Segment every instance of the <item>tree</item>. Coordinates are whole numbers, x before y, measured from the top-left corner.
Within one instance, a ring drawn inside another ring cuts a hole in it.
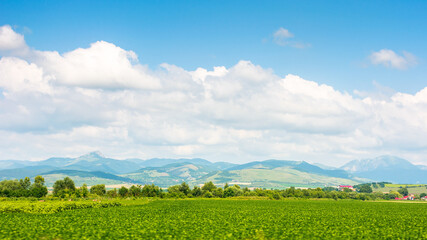
[[[223,198],[224,196],[224,192],[222,188],[218,187],[213,193],[214,196],[216,197]]]
[[[72,193],[73,192],[76,190],[74,182],[71,178],[67,177],[65,177],[63,181],[64,181],[64,185],[65,189],[69,189]]]
[[[64,196],[69,195],[70,195],[74,193],[76,190],[74,182],[71,178],[67,177],[66,177],[62,180],[58,180],[54,183],[53,188],[53,192],[54,196],[66,197]]]
[[[179,187],[179,191],[183,193],[185,195],[186,195],[191,192],[191,191],[187,183],[183,182]]]
[[[213,194],[209,191],[205,191],[202,197],[207,198],[212,198],[213,196]]]
[[[45,181],[43,177],[39,175],[40,176],[36,176],[35,179],[34,183],[30,186],[31,195],[38,198],[43,197],[47,195],[48,191],[46,186],[44,186]]]
[[[99,185],[95,185],[90,188],[90,193],[95,194],[101,196],[105,195],[106,191],[105,186],[104,184],[97,184]]]
[[[203,193],[200,187],[196,186],[194,186],[193,190],[191,192],[192,196],[197,197],[201,196]]]
[[[30,188],[31,184],[30,178],[29,177],[25,177],[25,179],[24,180],[20,179],[20,184],[23,189],[28,190]]]
[[[44,186],[45,181],[43,177],[39,175],[35,177],[34,185],[35,184],[38,186]]]
[[[144,186],[141,191],[143,197],[153,197],[160,196],[162,191],[159,187],[154,185],[155,184],[150,184],[152,185],[144,185]]]
[[[89,191],[87,185],[84,183],[80,188],[80,192],[82,197],[86,198],[89,194]]]
[[[125,197],[128,192],[128,189],[124,186],[123,186],[119,189],[118,193],[121,197]]]
[[[408,191],[406,187],[405,188],[401,188],[397,191],[403,196],[408,196]]]
[[[168,194],[170,197],[179,198],[184,198],[186,195],[182,192],[180,190],[180,185],[176,185],[168,187]]]
[[[65,189],[65,185],[63,180],[59,180],[55,181],[55,182],[53,186],[53,194],[54,196],[58,196],[59,195],[61,191]]]
[[[217,188],[212,182],[213,181],[208,181],[210,182],[205,183],[202,188],[203,191],[207,191],[212,192]]]
[[[141,185],[135,186],[136,185],[132,185],[129,190],[129,194],[132,196],[136,197],[141,195]]]
[[[226,188],[224,191],[224,197],[231,197],[238,196],[242,195],[243,191],[235,186],[233,186]]]
[[[372,188],[370,184],[363,184],[360,188],[359,192],[364,193],[372,193],[373,189],[372,191]]]
[[[117,189],[115,188],[110,190],[109,190],[106,192],[107,196],[113,198],[117,197]]]

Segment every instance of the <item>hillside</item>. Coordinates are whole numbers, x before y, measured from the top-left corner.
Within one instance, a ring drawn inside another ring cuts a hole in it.
[[[194,181],[194,184],[201,184],[208,181],[212,181],[216,184],[223,184],[227,183],[232,184],[236,184],[249,187],[270,188],[274,188],[281,189],[292,186],[299,187],[315,187],[336,186],[342,184],[347,184],[352,185],[360,183],[360,181],[352,179],[333,177],[304,171],[300,171],[290,167],[278,167],[273,169],[251,168],[247,168],[238,170],[220,171],[207,175],[196,181]]]
[[[41,175],[45,178],[46,186],[52,187],[54,183],[57,179],[62,179],[68,177],[72,178],[76,185],[76,186],[80,186],[85,183],[89,186],[99,184],[111,185],[118,184],[139,184],[139,182],[128,178],[122,177],[107,173],[97,171],[95,172],[80,171],[74,170],[56,170],[48,172]]]
[[[141,182],[145,184],[149,184],[154,183],[162,187],[166,187],[172,185],[183,182],[189,182],[194,181],[207,174],[213,171],[217,171],[219,169],[215,166],[211,165],[202,165],[189,162],[185,162],[177,161],[179,162],[170,164],[160,167],[149,167],[143,168],[135,172],[121,175],[121,176],[125,177]]]
[[[33,178],[37,175],[44,175],[49,185],[58,179],[68,176],[76,180],[77,184],[83,183],[92,184],[102,183],[107,184],[154,184],[165,187],[186,181],[192,185],[198,185],[211,180],[216,184],[221,185],[227,183],[237,183],[250,187],[273,188],[283,188],[291,186],[306,187],[315,187],[334,186],[342,184],[357,184],[362,182],[383,181],[406,184],[427,182],[427,171],[420,166],[413,165],[408,161],[400,158],[389,156],[382,156],[373,159],[355,160],[346,164],[339,169],[328,167],[322,168],[320,164],[311,164],[305,161],[274,160],[256,161],[243,164],[236,164],[224,162],[212,162],[199,158],[183,158],[179,159],[155,158],[144,160],[138,158],[121,160],[105,157],[101,152],[93,152],[74,158],[68,158],[56,157],[37,162],[31,161],[19,161],[7,160],[0,164],[0,179],[18,179],[28,176]]]
[[[134,173],[120,175],[145,183],[156,183],[161,186],[167,186],[179,183],[184,181],[196,185],[203,184],[204,182],[211,181],[218,185],[222,185],[226,183],[234,183],[250,187],[273,188],[283,188],[291,186],[308,187],[320,187],[343,184],[356,184],[361,182],[350,178],[352,177],[343,170],[324,170],[318,167],[304,162],[272,160],[252,162],[247,164],[237,165],[224,170],[219,169],[211,165],[210,166],[187,163],[179,163],[171,164],[161,167],[143,168]]]

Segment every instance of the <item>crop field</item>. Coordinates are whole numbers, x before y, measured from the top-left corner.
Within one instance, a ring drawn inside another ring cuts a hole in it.
[[[185,200],[156,200],[148,202],[137,202],[130,204],[123,202],[122,206],[103,208],[94,208],[78,209],[49,214],[27,213],[0,213],[0,239],[149,239],[307,239],[311,238],[360,239],[385,238],[394,239],[427,238],[427,203],[368,202],[345,200],[340,201],[326,200],[287,200],[275,201],[271,200],[199,199],[187,199]]]
[[[19,201],[2,201],[0,204],[0,212],[9,213],[15,213],[19,212],[28,213],[39,213],[43,214],[56,213],[64,211],[77,209],[98,208],[102,208],[119,206],[123,205],[119,202],[115,201],[100,202],[86,201],[74,201],[70,202],[66,201],[39,202]]]

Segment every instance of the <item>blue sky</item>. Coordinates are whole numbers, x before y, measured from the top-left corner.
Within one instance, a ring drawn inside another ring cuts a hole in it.
[[[375,91],[374,81],[384,86],[403,92],[414,93],[425,86],[426,69],[424,64],[427,50],[425,45],[427,24],[425,17],[426,1],[365,1],[267,1],[102,1],[1,1],[0,6],[0,23],[15,26],[18,32],[25,33],[26,40],[30,46],[43,50],[69,51],[79,47],[87,47],[90,43],[100,40],[111,42],[125,49],[131,50],[138,54],[141,62],[154,68],[165,62],[189,69],[200,67],[210,69],[214,66],[232,66],[240,60],[249,60],[266,68],[271,68],[280,76],[291,73],[322,83],[331,85],[340,90],[352,92],[353,89]],[[404,71],[369,65],[367,58],[371,53],[386,48],[401,54],[402,50],[415,54],[419,64]],[[295,35],[295,40],[312,45],[304,49],[277,46],[272,40],[274,32],[281,27],[287,29]]]
[[[426,1],[88,1],[0,1],[0,135],[0,159],[41,159],[53,156],[78,156],[90,151],[99,150],[112,157],[203,157],[213,161],[245,162],[270,158],[304,160],[338,166],[349,160],[388,154],[403,157],[415,163],[427,164],[427,95],[426,80],[427,38]]]

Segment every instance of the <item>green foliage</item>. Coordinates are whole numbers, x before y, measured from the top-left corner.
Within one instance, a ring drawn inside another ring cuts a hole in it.
[[[372,188],[370,184],[362,184],[364,185],[360,186],[359,192],[366,193],[372,193],[373,189],[372,191]]]
[[[53,195],[56,196],[64,198],[64,197],[68,197],[73,194],[75,193],[76,189],[74,182],[71,178],[67,177],[66,177],[62,180],[58,180],[54,183],[53,188]]]
[[[207,191],[212,192],[217,188],[211,181],[206,183],[205,183],[202,188],[203,191]]]
[[[91,194],[95,194],[101,196],[102,196],[106,194],[106,189],[104,184],[100,184],[92,186],[91,185],[90,192]]]
[[[118,192],[121,197],[125,197],[127,194],[129,190],[124,186],[122,186],[119,190]]]
[[[408,194],[408,190],[405,186],[405,188],[401,188],[398,190],[399,194],[404,195],[402,196],[407,196]]]
[[[187,183],[183,182],[179,187],[179,191],[183,193],[185,195],[189,194],[191,190],[190,189]]]
[[[0,182],[0,196],[9,197],[33,197],[40,198],[46,196],[48,192],[47,188],[44,185],[44,180],[42,176],[37,176],[34,183],[32,185],[30,180],[27,176],[25,179],[15,180],[4,180]]]
[[[129,190],[128,194],[131,195],[129,196],[138,197],[142,195],[142,190],[141,185],[136,185],[138,186],[132,185],[129,189]]]
[[[162,191],[159,187],[154,185],[155,184],[150,184],[152,185],[144,185],[141,192],[143,197],[160,197],[162,192]]]
[[[406,204],[387,202],[337,201],[289,200],[278,201],[264,200],[212,200],[206,199],[196,200],[160,200],[141,205],[126,205],[127,200],[121,200],[122,206],[103,208],[91,208],[48,214],[0,213],[0,239],[426,239],[427,209],[427,204]],[[74,202],[59,202],[65,204]]]
[[[201,188],[197,186],[195,186],[191,192],[191,195],[195,197],[199,197],[202,196],[203,192]]]
[[[114,198],[118,196],[117,190],[115,187],[114,189],[108,190],[106,193],[107,196],[111,198]]]
[[[102,208],[115,206],[119,206],[122,204],[118,202],[102,202],[104,203],[98,202],[88,201],[82,202],[76,201],[78,202],[70,201],[55,201],[39,202],[17,201],[4,201],[0,206],[0,213],[11,212],[18,213],[16,212],[33,213],[41,213],[43,214],[56,213],[68,210],[80,209],[89,208]]]
[[[224,190],[224,197],[231,197],[240,196],[244,193],[243,192],[240,188],[236,187],[238,185],[234,185],[234,186],[229,187]]]
[[[89,191],[86,184],[83,184],[80,188],[79,190],[80,192],[81,197],[85,197],[84,198],[88,197],[89,193]]]
[[[168,189],[168,197],[175,198],[184,198],[187,196],[182,192],[180,190],[180,185],[173,185],[175,186],[170,186]]]

